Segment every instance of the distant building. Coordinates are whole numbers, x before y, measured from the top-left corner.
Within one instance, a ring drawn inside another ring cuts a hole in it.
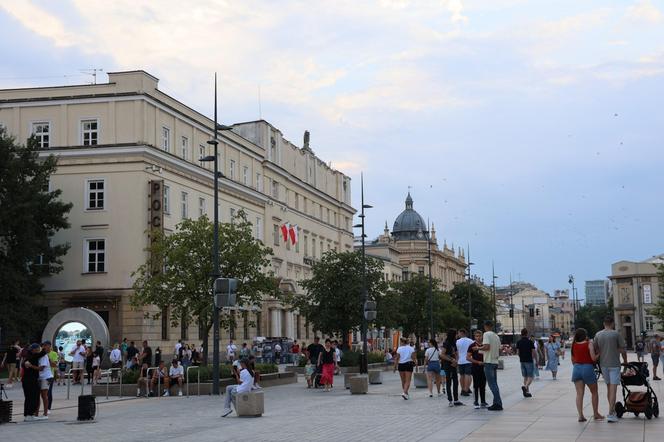
[[[664,253],[639,262],[629,261],[619,261],[613,264],[610,278],[611,286],[611,295],[613,300],[616,329],[623,334],[628,347],[632,347],[635,340],[644,330],[649,336],[661,330],[663,325],[653,316],[648,312],[664,295],[661,291],[657,273],[657,266],[664,263]]]
[[[585,282],[585,305],[606,305],[607,301],[608,291],[608,280],[590,280]]]

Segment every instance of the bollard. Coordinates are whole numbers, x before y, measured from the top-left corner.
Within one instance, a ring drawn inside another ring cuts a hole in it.
[[[192,369],[198,369],[201,367],[197,366],[188,366],[186,372],[187,389],[186,394],[188,398],[189,396],[189,387],[190,381],[189,370]],[[197,370],[197,390],[199,397],[200,395],[200,370]]]

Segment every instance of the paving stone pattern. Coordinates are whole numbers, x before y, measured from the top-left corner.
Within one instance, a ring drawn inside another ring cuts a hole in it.
[[[14,405],[16,423],[0,426],[0,440],[40,440],[46,437],[49,442],[94,441],[233,441],[405,441],[600,441],[663,441],[664,437],[664,416],[647,422],[642,415],[638,418],[629,413],[617,425],[601,421],[576,422],[575,393],[570,379],[571,367],[570,359],[562,360],[558,381],[552,381],[550,373],[543,371],[531,388],[533,398],[523,399],[520,388],[521,381],[518,358],[508,357],[503,371],[498,371],[505,412],[473,410],[471,398],[461,397],[466,406],[450,408],[445,398],[430,398],[424,389],[411,389],[411,401],[401,399],[398,373],[385,372],[382,385],[370,385],[368,395],[352,395],[343,388],[343,377],[335,377],[336,387],[329,393],[319,390],[308,390],[302,379],[298,383],[265,389],[265,414],[259,418],[219,417],[223,406],[222,398],[211,397],[127,398],[123,400],[99,398],[98,415],[93,424],[76,424],[76,397],[81,389],[72,389],[72,400],[65,401],[65,387],[56,387],[56,406],[48,422],[22,423],[22,392],[19,385],[8,391]],[[605,386],[600,381],[600,408],[603,415],[607,411]],[[664,380],[653,383],[658,395],[664,400]],[[585,397],[586,417],[592,416],[589,392]],[[487,389],[489,403],[491,395]]]

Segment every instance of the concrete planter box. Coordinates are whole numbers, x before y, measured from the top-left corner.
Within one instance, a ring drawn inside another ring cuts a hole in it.
[[[355,367],[340,367],[340,372],[341,374],[352,373],[359,373],[359,366]]]
[[[305,367],[293,366],[286,366],[284,370],[288,373],[305,374]]]
[[[361,376],[360,375],[359,373],[348,373],[344,374],[344,388],[346,389],[350,389],[350,379],[357,376]]]
[[[369,370],[368,373],[368,378],[369,384],[382,384],[382,375],[383,371],[381,370]]]
[[[414,373],[413,374],[413,381],[416,389],[417,388],[427,388],[427,382],[426,373],[420,372],[416,372]]]
[[[297,383],[297,376],[295,372],[289,373],[271,373],[261,375],[260,385],[264,388],[294,383]],[[108,396],[121,396],[136,396],[137,390],[136,384],[124,384],[121,386],[118,384],[108,384]],[[92,386],[92,394],[97,396],[106,397],[106,384],[101,384]],[[212,394],[212,382],[201,382],[200,387],[200,395],[208,395]],[[219,379],[220,390],[223,392],[227,386],[235,384],[235,380],[231,378]],[[189,384],[189,394],[194,396],[198,394],[198,385],[195,381]],[[178,385],[170,386],[170,396],[177,396],[178,390]],[[187,384],[183,384],[182,391],[183,395],[187,395]]]
[[[359,376],[354,376],[350,378],[350,390],[351,394],[368,394],[368,375],[357,375]]]

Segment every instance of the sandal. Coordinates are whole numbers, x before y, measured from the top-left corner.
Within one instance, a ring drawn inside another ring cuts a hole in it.
[[[584,417],[579,417],[578,420],[578,422],[585,422],[588,420]]]

